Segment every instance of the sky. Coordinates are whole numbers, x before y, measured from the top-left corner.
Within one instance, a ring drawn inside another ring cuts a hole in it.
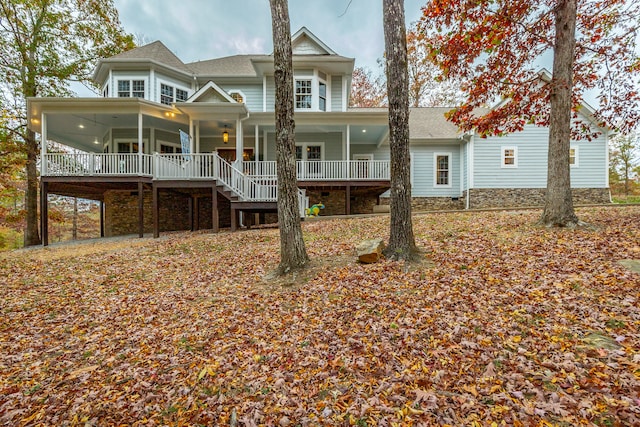
[[[147,43],[160,40],[185,63],[239,54],[268,54],[272,52],[271,18],[269,0],[113,0],[124,29]],[[366,66],[376,74],[380,72],[376,60],[382,57],[384,50],[384,41],[382,17],[382,0],[288,0],[292,34],[304,26],[338,54],[356,59],[356,66]],[[408,24],[420,18],[420,9],[427,0],[405,0],[405,15]]]

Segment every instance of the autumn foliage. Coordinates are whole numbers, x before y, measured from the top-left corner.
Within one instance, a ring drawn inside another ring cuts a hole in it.
[[[148,425],[404,426],[435,425],[464,426],[640,425],[640,276],[620,264],[619,260],[640,258],[639,207],[581,210],[580,215],[598,230],[548,230],[530,225],[540,212],[431,214],[414,216],[414,231],[419,245],[428,249],[428,261],[408,269],[404,264],[386,261],[371,265],[355,264],[354,245],[362,239],[387,235],[389,218],[343,219],[302,224],[314,268],[287,286],[262,280],[266,271],[278,264],[278,230],[271,229],[219,234],[172,234],[160,239],[123,239],[23,250],[0,255],[2,290],[0,325],[0,425]]]
[[[432,59],[441,67],[442,77],[458,77],[464,81],[463,90],[467,95],[466,102],[451,115],[452,120],[466,130],[477,129],[480,134],[501,134],[521,130],[526,123],[549,125],[549,98],[552,90],[549,79],[539,73],[542,64],[554,46],[554,8],[558,5],[556,0],[513,0],[502,2],[487,0],[429,0],[424,8],[420,26],[425,33]],[[574,115],[590,91],[597,91],[599,104],[593,117],[596,123],[609,125],[625,131],[636,126],[640,117],[640,92],[638,85],[640,62],[637,47],[637,30],[640,2],[621,0],[580,0],[578,6],[575,58],[573,70],[573,103]],[[484,117],[477,117],[472,113],[476,107],[493,104],[500,99],[507,100]],[[574,137],[590,136],[591,132],[583,123],[574,127]]]

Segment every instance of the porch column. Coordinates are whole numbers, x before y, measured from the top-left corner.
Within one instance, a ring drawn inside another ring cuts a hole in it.
[[[212,228],[214,233],[218,233],[219,231],[219,217],[218,213],[217,192],[217,188],[214,180],[214,182],[212,186]]]
[[[102,239],[105,235],[105,231],[104,214],[104,208],[105,206],[103,201],[99,201],[100,219],[100,236]]]
[[[350,166],[350,157],[351,159],[350,150],[350,126],[351,125],[347,124],[346,129],[346,157],[347,163],[346,161],[347,166],[347,170],[346,175],[347,179],[351,179]]]
[[[190,119],[189,122],[189,141],[190,145],[189,146],[189,150],[190,154],[194,154],[194,123],[192,119]]]
[[[200,153],[201,152],[200,147],[200,120],[196,121],[195,132],[195,140],[196,148],[195,146],[196,153]]]
[[[152,200],[153,222],[153,237],[158,239],[159,235],[159,199],[158,188],[154,182],[152,185]]]
[[[141,239],[144,235],[144,190],[143,183],[140,179],[138,182],[138,211],[139,209],[138,216],[138,222],[139,236]]]
[[[237,120],[236,118],[236,161],[242,161],[243,159],[243,153],[244,149],[243,144],[243,140],[242,123],[239,117]]]
[[[268,147],[268,134],[266,130],[264,130],[263,133],[263,157],[264,161],[267,161]]]
[[[41,113],[41,176],[47,176],[47,166],[48,166],[46,157],[47,149],[47,118],[45,113]]]
[[[139,164],[138,173],[140,177],[143,173],[143,155],[142,157],[143,151],[143,115],[139,111],[138,116],[138,156]]]
[[[41,230],[42,246],[48,246],[48,186],[48,182],[41,180],[41,195]]]
[[[259,160],[260,149],[259,138],[259,125],[256,124],[255,127],[255,145],[254,160],[257,161]]]

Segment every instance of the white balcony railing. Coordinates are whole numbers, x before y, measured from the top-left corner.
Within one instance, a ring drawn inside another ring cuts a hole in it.
[[[390,174],[389,161],[383,160],[355,160],[349,161],[341,160],[339,161],[297,161],[296,167],[297,179],[304,181],[327,181],[350,180],[390,180]],[[276,161],[250,161],[241,163],[245,174],[249,176],[268,177],[277,177]]]
[[[120,153],[116,154],[102,153],[79,153],[75,154],[61,153],[49,153],[45,155],[44,167],[42,173],[45,176],[112,176],[117,175],[152,176],[152,156],[142,154],[128,154]]]
[[[217,179],[221,177],[230,180],[231,187],[236,188],[244,184],[232,182],[240,176],[249,177],[254,184],[245,184],[263,195],[265,190],[256,190],[257,186],[271,186],[277,178],[276,161],[253,161],[239,162],[233,166],[225,162],[214,153],[194,154],[187,155],[179,154],[126,154],[80,153],[76,154],[62,153],[47,153],[43,165],[42,176],[94,176],[117,175],[150,176],[156,179]],[[349,161],[341,160],[339,161],[298,161],[296,165],[297,179],[304,181],[379,180],[390,180],[389,162],[385,160],[355,160]]]

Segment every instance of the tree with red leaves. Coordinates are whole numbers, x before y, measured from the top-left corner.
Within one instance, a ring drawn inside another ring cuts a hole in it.
[[[444,78],[451,76],[465,80],[462,88],[467,95],[466,101],[450,113],[448,118],[465,130],[475,129],[480,135],[498,135],[522,130],[527,123],[549,127],[549,153],[546,200],[541,222],[547,226],[571,227],[580,224],[573,208],[570,183],[569,152],[571,139],[592,138],[594,128],[579,119],[577,112],[584,107],[584,95],[591,90],[599,90],[599,108],[588,114],[601,126],[609,126],[625,132],[636,126],[640,117],[640,94],[637,77],[640,73],[640,60],[637,49],[639,2],[619,0],[430,0],[424,7],[420,27],[425,34],[433,61],[438,65]],[[549,52],[553,52],[553,70],[551,75],[539,72],[539,60]],[[474,115],[474,108],[493,103],[497,98],[503,101],[483,116]]]

